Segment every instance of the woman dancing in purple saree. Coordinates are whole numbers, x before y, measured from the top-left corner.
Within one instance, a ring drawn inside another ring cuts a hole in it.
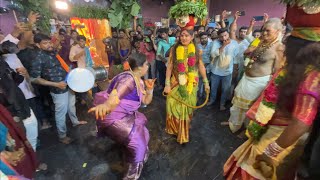
[[[116,142],[125,146],[127,150],[127,161],[129,166],[126,174],[123,179],[128,180],[135,180],[139,178],[143,167],[143,163],[147,161],[148,151],[149,132],[146,126],[147,120],[144,114],[138,112],[138,108],[143,104],[147,104],[151,103],[153,95],[153,88],[155,79],[148,79],[143,82],[141,78],[148,72],[148,63],[145,55],[139,53],[130,55],[128,62],[132,71],[124,72],[114,77],[109,86],[108,90],[96,94],[95,101],[95,107],[90,109],[89,112],[95,112],[97,122],[98,136],[107,136]]]

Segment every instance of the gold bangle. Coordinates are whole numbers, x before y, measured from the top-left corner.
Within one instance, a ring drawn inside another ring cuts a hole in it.
[[[209,82],[207,78],[203,79],[204,84],[208,84]]]
[[[171,85],[170,80],[165,80],[165,86],[170,86]]]
[[[149,89],[151,90],[146,90],[146,94],[149,95],[153,95],[153,89]]]

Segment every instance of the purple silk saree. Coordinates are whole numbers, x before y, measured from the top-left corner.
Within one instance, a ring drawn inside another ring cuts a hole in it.
[[[108,90],[101,92],[96,94],[94,102],[95,106],[104,103],[108,99],[109,95],[113,89],[117,90],[120,101],[119,105],[110,113],[106,115],[104,119],[96,121],[98,130],[98,136],[101,137],[106,136],[110,138],[116,142],[123,145],[127,147],[127,161],[131,164],[135,166],[140,165],[141,167],[136,169],[141,172],[143,162],[147,153],[148,149],[149,133],[146,127],[147,120],[144,114],[138,112],[138,108],[140,107],[143,95],[141,90],[145,89],[144,88],[143,80],[139,80],[141,91],[137,86],[136,82],[133,76],[130,72],[125,72],[116,76],[111,82]]]

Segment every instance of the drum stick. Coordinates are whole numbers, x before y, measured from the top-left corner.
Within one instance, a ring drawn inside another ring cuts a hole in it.
[[[13,13],[16,23],[18,23],[18,21],[15,10],[13,10]]]

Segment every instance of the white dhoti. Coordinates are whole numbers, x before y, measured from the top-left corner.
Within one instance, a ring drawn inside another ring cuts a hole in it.
[[[230,129],[233,133],[237,131],[241,128],[243,123],[245,119],[245,115],[247,111],[253,103],[260,95],[261,93],[265,88],[269,81],[271,77],[270,75],[261,77],[249,77],[244,74],[234,91],[234,96],[232,102],[233,106],[230,108],[230,112],[229,125]]]

